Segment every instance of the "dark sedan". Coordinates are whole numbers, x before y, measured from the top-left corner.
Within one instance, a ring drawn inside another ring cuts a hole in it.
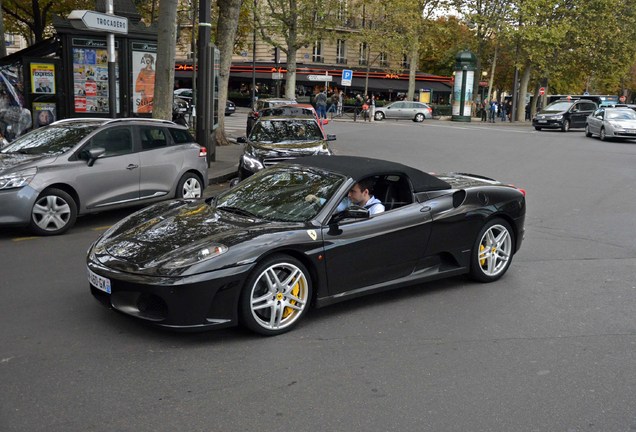
[[[303,113],[293,116],[285,109],[287,116],[280,117],[276,115],[260,118],[253,127],[248,137],[240,137],[237,142],[244,144],[244,152],[239,161],[238,175],[241,180],[264,168],[282,162],[286,162],[299,157],[317,155],[332,155],[328,142],[336,139],[335,135],[326,134],[322,126],[312,114]],[[273,114],[277,114],[278,109],[274,109]]]
[[[299,322],[312,304],[318,307],[385,290],[467,273],[478,281],[491,282],[504,276],[524,237],[525,192],[484,177],[466,174],[431,175],[405,165],[377,160],[345,156],[316,156],[261,171],[228,191],[207,200],[177,200],[152,206],[127,217],[108,230],[90,247],[87,258],[89,285],[93,296],[106,306],[154,325],[175,329],[199,329],[228,327],[241,323],[259,334],[274,335],[288,331]],[[367,178],[375,182],[373,194],[385,204],[385,212],[371,216],[366,208],[354,206],[341,210],[341,204],[353,186]],[[321,200],[307,200],[310,195]]]

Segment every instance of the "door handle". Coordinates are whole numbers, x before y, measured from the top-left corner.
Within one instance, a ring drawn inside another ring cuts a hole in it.
[[[139,166],[135,164],[129,164],[126,169],[131,170],[138,168]]]

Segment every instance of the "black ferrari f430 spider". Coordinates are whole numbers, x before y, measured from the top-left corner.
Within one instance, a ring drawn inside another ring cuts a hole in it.
[[[398,163],[348,156],[312,156],[264,169],[232,188],[208,200],[181,199],[157,204],[134,213],[107,230],[90,248],[86,259],[91,294],[105,305],[130,316],[166,328],[189,330],[229,327],[241,323],[259,334],[276,335],[292,329],[313,305],[318,307],[380,291],[467,273],[481,283],[495,281],[505,274],[524,237],[525,191],[485,177],[458,173],[434,175]],[[373,215],[361,206],[343,206],[352,187],[364,179],[373,186],[371,192],[384,206],[384,211]]]

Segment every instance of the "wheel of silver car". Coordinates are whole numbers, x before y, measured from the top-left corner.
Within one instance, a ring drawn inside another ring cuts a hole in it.
[[[601,128],[599,134],[599,136],[600,140],[605,141],[607,140],[607,137],[606,132],[604,128]]]
[[[74,200],[69,194],[62,190],[54,188],[50,188],[43,191],[37,199],[32,209],[31,216],[31,221],[29,227],[31,231],[38,235],[58,235],[67,231],[70,227],[74,225],[77,215],[77,206]]]
[[[277,335],[290,330],[305,314],[311,301],[312,287],[308,271],[302,263],[293,257],[282,255],[276,255],[260,263],[254,270],[246,282],[241,298],[241,316],[243,324],[251,330],[264,335]]]
[[[564,132],[568,132],[570,129],[570,121],[568,120],[564,120],[562,128],[563,133]]]
[[[417,113],[414,118],[414,121],[417,122],[423,122],[425,118],[424,114],[420,113]]]
[[[503,276],[509,267],[513,256],[514,241],[511,227],[507,222],[501,219],[496,219],[487,223],[480,231],[476,239],[471,258],[471,266],[470,273],[473,278],[482,282],[491,282],[496,280]]]
[[[375,120],[378,121],[382,121],[385,117],[383,113],[381,112],[375,112],[374,117]]]
[[[198,176],[192,173],[188,173],[183,176],[179,182],[176,193],[176,198],[201,198],[203,191],[203,187],[201,181]]]
[[[588,137],[592,137],[593,134],[592,133],[590,130],[589,125],[586,124],[585,131],[585,136]]]

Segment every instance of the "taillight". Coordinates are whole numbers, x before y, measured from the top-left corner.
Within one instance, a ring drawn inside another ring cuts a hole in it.
[[[199,157],[207,157],[207,150],[206,148],[201,146],[199,152]]]
[[[515,185],[511,184],[507,185],[510,186],[518,190],[522,193],[525,198],[526,196],[526,190],[521,188],[517,188]]]

